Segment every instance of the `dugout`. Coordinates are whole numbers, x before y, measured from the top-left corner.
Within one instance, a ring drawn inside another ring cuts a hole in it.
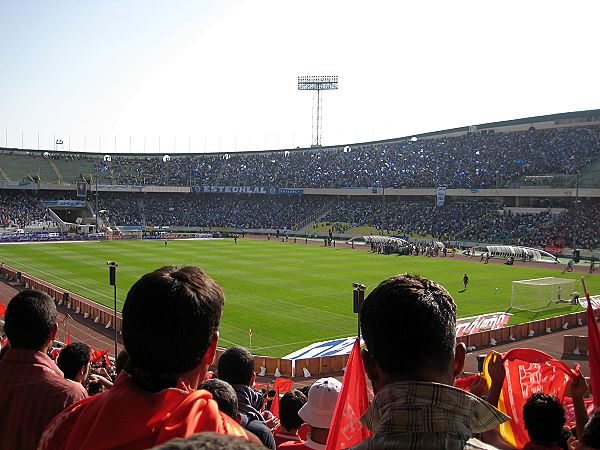
[[[527,260],[539,262],[550,262],[554,263],[558,261],[555,256],[545,251],[538,249],[527,247],[508,245],[482,245],[474,248],[474,253],[477,257],[488,252],[491,257],[503,258],[504,259],[512,256],[516,260],[521,260],[525,257]]]

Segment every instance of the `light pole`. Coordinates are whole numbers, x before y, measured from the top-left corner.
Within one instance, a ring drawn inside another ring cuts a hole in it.
[[[578,182],[579,176],[579,172],[575,172],[575,199],[573,215],[573,260],[575,261],[577,257],[577,233],[578,221],[577,215],[579,207],[579,198],[578,200],[579,188]]]

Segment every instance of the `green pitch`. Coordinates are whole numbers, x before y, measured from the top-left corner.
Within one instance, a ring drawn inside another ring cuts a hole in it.
[[[0,261],[88,298],[112,306],[112,287],[108,285],[108,271],[106,261],[118,261],[117,277],[119,309],[130,287],[141,275],[164,265],[199,265],[223,286],[226,296],[225,310],[221,328],[221,346],[237,345],[250,346],[248,328],[253,330],[252,349],[255,353],[276,356],[282,356],[316,341],[349,336],[356,334],[356,317],[352,311],[352,282],[365,283],[368,292],[382,280],[394,274],[411,271],[438,281],[447,288],[456,300],[460,317],[507,310],[510,303],[512,281],[550,276],[579,278],[578,274],[561,275],[558,270],[509,266],[446,258],[434,258],[372,254],[366,251],[343,248],[328,248],[289,242],[238,239],[237,245],[231,240],[193,240],[170,241],[165,248],[164,241],[109,241],[82,243],[30,244],[0,245]],[[536,315],[536,319],[575,311],[575,306],[552,307]],[[600,291],[600,277],[585,275],[591,293]],[[535,317],[531,312],[518,312],[511,319],[511,324],[531,320]],[[463,292],[462,279],[465,272],[471,277],[468,289]],[[398,317],[400,327],[410,317]]]

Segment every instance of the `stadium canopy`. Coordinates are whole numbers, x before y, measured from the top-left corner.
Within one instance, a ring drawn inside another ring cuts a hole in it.
[[[494,257],[502,257],[507,258],[511,256],[516,259],[520,259],[524,256],[533,261],[548,262],[557,262],[556,257],[545,251],[538,249],[527,247],[508,245],[481,245],[474,248],[475,255],[479,255],[487,253]]]
[[[377,243],[395,243],[400,246],[406,246],[409,244],[407,240],[401,238],[395,237],[376,235],[369,235],[365,236],[360,236],[354,237],[348,240],[348,242],[362,243],[366,244]]]

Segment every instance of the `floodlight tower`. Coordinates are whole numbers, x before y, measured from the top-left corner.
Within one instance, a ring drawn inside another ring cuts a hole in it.
[[[322,128],[321,97],[320,92],[323,90],[338,90],[338,76],[298,76],[298,90],[310,90],[315,92],[313,100],[312,117],[312,146],[321,146],[321,141]]]

